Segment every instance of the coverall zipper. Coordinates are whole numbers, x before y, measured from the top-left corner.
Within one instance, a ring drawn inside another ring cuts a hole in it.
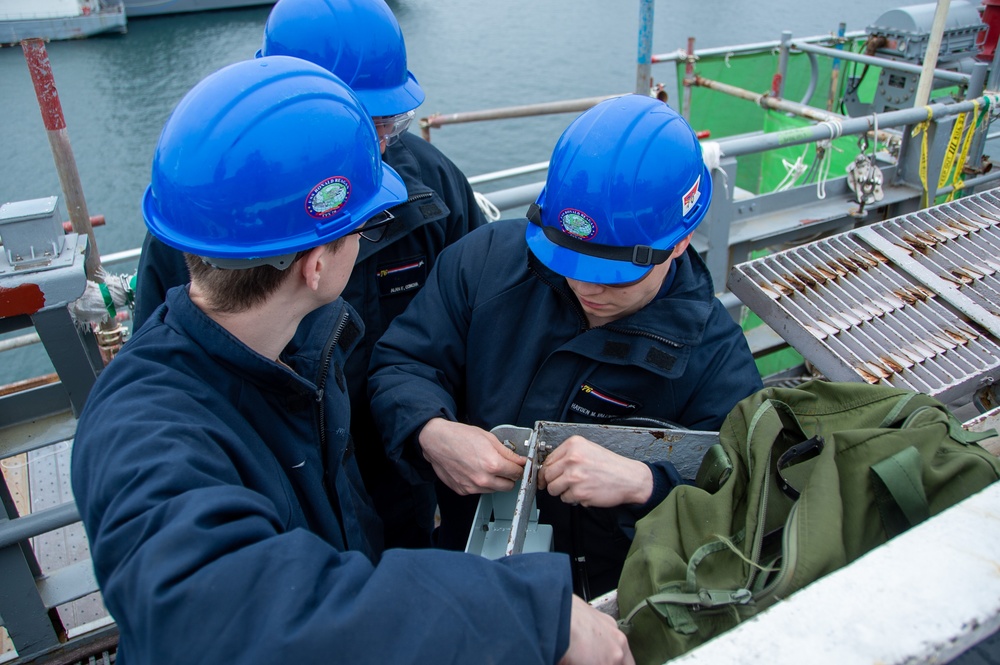
[[[318,406],[319,436],[319,450],[323,471],[323,486],[332,508],[336,512],[343,540],[345,546],[349,546],[339,499],[333,491],[330,476],[329,462],[326,455],[327,444],[325,402],[325,389],[328,379],[333,352],[347,324],[349,317],[348,309],[344,308],[341,312],[336,326],[324,349],[317,386],[316,399]]]

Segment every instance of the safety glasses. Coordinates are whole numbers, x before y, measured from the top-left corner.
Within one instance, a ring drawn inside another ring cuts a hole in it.
[[[415,111],[411,110],[405,113],[389,116],[378,116],[373,118],[380,139],[384,141],[386,146],[390,145],[398,139],[401,134],[407,130],[412,121],[415,116]]]
[[[389,210],[385,210],[369,218],[362,226],[355,229],[347,235],[356,233],[366,240],[373,242],[379,242],[384,238],[389,228],[395,217]]]

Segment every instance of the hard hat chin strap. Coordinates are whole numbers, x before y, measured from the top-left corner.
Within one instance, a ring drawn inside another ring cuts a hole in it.
[[[669,260],[673,254],[674,248],[662,249],[655,249],[648,245],[618,246],[594,243],[571,237],[554,227],[543,225],[541,221],[541,208],[536,204],[531,204],[526,215],[530,222],[540,227],[548,240],[559,246],[574,252],[597,258],[628,262],[644,267],[661,264]]]

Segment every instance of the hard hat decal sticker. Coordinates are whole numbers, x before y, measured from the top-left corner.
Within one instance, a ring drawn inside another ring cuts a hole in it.
[[[580,210],[570,209],[564,209],[559,216],[560,225],[564,233],[582,240],[588,240],[593,238],[596,234],[598,229],[594,220]]]
[[[333,176],[322,181],[313,188],[308,195],[305,204],[308,214],[313,217],[323,219],[333,214],[343,206],[350,196],[351,191],[350,180],[341,176]]]
[[[682,215],[686,217],[698,201],[700,197],[700,175],[696,179],[693,185],[683,197],[682,206],[683,210]]]

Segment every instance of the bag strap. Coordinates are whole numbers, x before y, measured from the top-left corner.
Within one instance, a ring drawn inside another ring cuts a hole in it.
[[[917,397],[919,393],[911,392],[911,393],[903,395],[885,417],[878,427],[882,428],[894,427],[900,419],[900,415],[903,410],[913,399]]]
[[[929,515],[929,507],[922,480],[922,462],[918,451],[912,445],[871,466],[870,470],[876,503],[887,537],[892,538],[909,528],[925,520]]]
[[[748,588],[725,590],[698,589],[697,584],[696,571],[698,566],[708,555],[724,550],[733,551],[739,554],[735,546],[744,539],[745,531],[741,530],[730,540],[717,540],[703,544],[692,555],[687,567],[685,583],[674,583],[660,588],[658,592],[643,599],[630,611],[626,617],[618,621],[619,628],[628,634],[633,616],[644,607],[649,607],[669,623],[674,630],[682,634],[692,634],[698,629],[691,614],[691,610],[749,603],[752,599],[752,594]]]
[[[876,502],[887,537],[892,538],[929,517],[929,507],[922,479],[923,464],[918,451],[911,446],[871,466],[870,470]],[[918,406],[905,419],[900,429],[919,426],[925,415],[930,413],[932,419],[947,418],[948,437],[964,445],[972,445],[996,435],[996,429],[979,432],[966,430],[954,415],[941,406],[933,405]],[[901,411],[916,394],[900,400],[883,422],[883,426],[893,426],[898,422]]]
[[[731,590],[717,590],[701,589],[696,592],[684,592],[674,585],[648,597],[639,603],[622,619],[618,621],[619,628],[628,635],[634,616],[644,608],[649,607],[667,622],[673,630],[681,634],[694,634],[698,629],[691,613],[693,611],[736,605],[746,605],[752,601],[752,594],[749,589],[742,588]]]
[[[731,550],[735,551],[735,545],[742,541],[746,531],[742,530],[732,539],[731,543],[723,539],[708,542],[698,547],[692,555],[687,565],[684,591],[690,593],[694,593],[698,591],[697,576],[697,569],[701,562],[709,555],[724,550]]]
[[[804,431],[791,407],[786,403],[776,399],[766,399],[758,406],[748,426],[746,455],[749,477],[754,478],[756,474],[762,474],[760,495],[756,506],[748,506],[748,510],[756,510],[756,525],[749,554],[751,568],[745,588],[753,588],[758,574],[759,560],[765,535],[783,527],[787,516],[787,509],[793,500],[780,489],[780,483],[771,477],[778,474],[777,459],[788,450],[806,439]],[[765,467],[755,472],[752,465],[754,450],[762,451],[766,448]]]
[[[974,443],[977,444],[986,439],[998,436],[997,429],[993,428],[978,432],[966,429],[963,427],[961,422],[953,415],[949,413],[949,436],[959,442],[965,445]]]

